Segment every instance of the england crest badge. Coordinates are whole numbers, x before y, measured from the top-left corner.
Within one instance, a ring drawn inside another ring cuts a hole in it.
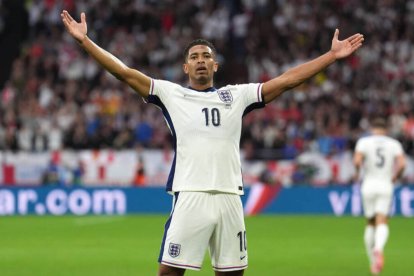
[[[171,257],[175,258],[175,257],[179,256],[181,248],[181,245],[179,244],[170,243],[169,245],[169,249],[168,252]]]
[[[219,96],[220,100],[227,104],[229,104],[233,102],[233,97],[230,90],[217,90],[217,92]]]

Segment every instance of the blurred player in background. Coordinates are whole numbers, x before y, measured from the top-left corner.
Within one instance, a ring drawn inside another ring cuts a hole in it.
[[[406,163],[404,151],[400,142],[392,138],[387,136],[387,128],[385,119],[378,118],[372,121],[370,136],[360,138],[357,142],[354,155],[354,162],[356,169],[356,174],[355,179],[359,179],[359,174],[362,168],[363,174],[363,179],[361,189],[363,207],[367,223],[364,234],[364,240],[371,267],[371,272],[375,275],[380,273],[383,267],[384,263],[383,251],[389,235],[388,219],[393,199],[393,185],[403,173]]]
[[[316,59],[296,67],[265,83],[230,85],[217,89],[213,85],[213,76],[219,67],[214,46],[210,42],[201,39],[191,42],[185,50],[183,69],[189,78],[189,86],[185,87],[168,81],[153,79],[138,71],[127,66],[114,56],[98,46],[87,35],[86,15],[81,13],[81,22],[77,22],[64,10],[60,16],[68,32],[75,38],[82,48],[115,77],[127,84],[148,102],[155,104],[162,110],[174,139],[175,156],[166,189],[174,195],[174,203],[172,212],[166,224],[159,260],[160,264],[158,275],[184,275],[186,269],[200,270],[206,250],[209,249],[214,270],[216,275],[243,275],[248,263],[245,228],[242,203],[240,197],[244,192],[242,179],[239,147],[241,132],[242,116],[254,109],[262,107],[286,91],[304,82],[337,60],[349,56],[362,45],[363,38],[362,34],[356,34],[342,41],[338,40],[339,30],[335,31],[330,50]]]

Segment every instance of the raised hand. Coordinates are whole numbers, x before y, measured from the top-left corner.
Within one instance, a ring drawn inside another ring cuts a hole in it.
[[[81,13],[81,22],[79,23],[73,19],[69,13],[65,10],[63,10],[61,14],[61,17],[64,24],[67,30],[78,42],[82,42],[82,41],[85,37],[87,33],[87,31],[86,16],[84,12]]]
[[[331,51],[332,51],[337,59],[343,58],[348,56],[362,46],[362,42],[364,41],[364,38],[362,34],[355,34],[351,36],[344,40],[338,40],[339,32],[338,28],[337,30],[336,28],[332,42]]]

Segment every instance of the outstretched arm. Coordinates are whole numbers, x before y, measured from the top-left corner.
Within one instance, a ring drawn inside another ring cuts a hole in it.
[[[354,173],[353,179],[355,182],[359,180],[359,176],[362,165],[364,159],[364,155],[360,152],[356,151],[354,154],[353,161],[355,168],[355,175]]]
[[[148,97],[151,81],[149,77],[142,73],[134,69],[130,68],[113,55],[100,47],[87,37],[87,31],[86,17],[85,13],[81,13],[81,22],[75,21],[65,9],[61,14],[62,20],[68,32],[76,39],[83,49],[87,52],[110,73],[120,80],[126,83],[144,98]]]
[[[331,50],[315,59],[301,65],[295,67],[287,71],[281,75],[263,84],[262,93],[265,103],[268,103],[286,91],[299,85],[324,69],[337,60],[348,56],[361,47],[364,39],[362,34],[355,34],[342,41],[338,40],[339,30],[336,28],[332,42]]]
[[[395,174],[392,179],[393,183],[395,183],[403,174],[406,164],[406,159],[404,154],[402,154],[396,157],[396,163]]]

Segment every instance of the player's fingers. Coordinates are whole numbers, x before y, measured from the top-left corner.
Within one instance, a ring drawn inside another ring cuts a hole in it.
[[[81,15],[81,23],[86,23],[86,16],[84,12],[82,12]]]
[[[358,49],[362,46],[362,43],[357,43],[359,44],[352,45],[352,50],[354,51]]]
[[[71,33],[71,29],[72,29],[70,20],[67,16],[66,17],[64,13],[62,16],[62,21],[66,29]]]
[[[347,38],[348,41],[352,43],[352,41],[356,40],[361,35],[359,34],[355,34]]]
[[[350,42],[351,46],[356,49],[357,48],[358,48],[362,45],[363,39],[362,37],[358,37],[360,38],[355,39]]]
[[[72,33],[72,28],[69,22],[65,19],[62,20],[64,25],[66,29],[69,33]]]
[[[362,36],[354,43],[361,44],[362,44],[364,40],[364,37]]]
[[[62,13],[62,19],[67,20],[65,21],[69,24],[71,22],[71,18],[66,10],[65,9]]]
[[[339,29],[336,28],[335,30],[334,37],[333,39],[338,40],[339,33]]]
[[[63,10],[61,14],[61,15],[63,18],[67,18],[67,11],[65,10]]]
[[[356,34],[355,34],[348,38],[347,39],[351,44],[356,43],[363,40],[363,35],[362,35],[358,33]]]
[[[67,23],[66,19],[62,16],[62,21],[65,26],[66,27],[67,27]]]
[[[65,9],[64,13],[69,23],[70,22],[75,21],[67,11]]]
[[[67,26],[68,28],[68,24],[69,24],[67,19],[65,15],[64,14],[63,12],[61,15],[62,21],[66,28]]]

